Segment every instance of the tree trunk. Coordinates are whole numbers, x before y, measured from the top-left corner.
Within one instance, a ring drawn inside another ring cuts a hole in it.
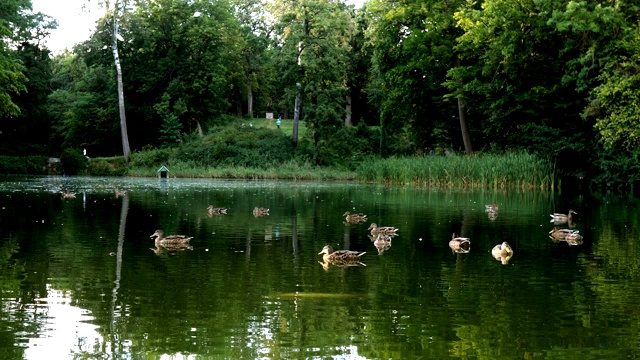
[[[238,117],[242,117],[242,111],[241,98],[239,90],[237,90],[236,93],[236,107],[237,115]]]
[[[473,153],[472,148],[471,139],[466,119],[466,113],[464,105],[464,101],[461,95],[458,95],[458,108],[460,124],[461,131],[465,148],[465,154],[470,155]],[[454,63],[455,67],[460,67],[460,60],[456,53],[454,56]]]
[[[250,74],[249,74],[247,78],[247,112],[252,119],[254,117],[253,110],[253,103],[252,86],[252,82]]]
[[[197,128],[198,133],[199,137],[204,137],[203,131],[201,126],[199,122],[199,121],[196,120]]]
[[[352,96],[348,95],[346,97],[346,107],[345,126],[348,126],[346,127],[352,126],[352,112],[351,114],[352,102],[351,97]]]
[[[117,75],[118,98],[119,102],[119,108],[123,153],[126,164],[129,162],[130,147],[129,144],[126,120],[124,100],[122,72],[119,58],[117,41],[118,31],[118,27],[116,19],[117,10],[118,10],[119,1],[116,1],[113,16],[113,32],[113,54]]]
[[[301,103],[300,96],[301,96],[300,91],[301,84],[297,83],[298,92],[295,99],[294,112],[293,134],[292,135],[295,147],[296,145],[297,147],[298,139],[298,125],[300,114],[300,101]]]
[[[464,106],[464,102],[462,98],[458,97],[458,106],[461,130],[466,154],[469,155],[473,154],[470,135],[466,120],[466,114]]]

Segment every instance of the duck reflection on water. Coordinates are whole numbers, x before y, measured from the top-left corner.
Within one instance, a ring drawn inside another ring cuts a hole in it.
[[[187,244],[179,245],[164,245],[156,244],[155,248],[150,248],[156,255],[160,255],[164,254],[175,255],[177,252],[182,251],[193,250],[193,246]]]
[[[486,205],[485,206],[485,212],[487,213],[488,219],[493,221],[497,219],[499,209],[499,205],[495,203],[490,204]]]
[[[256,217],[260,217],[269,215],[269,210],[268,208],[260,207],[254,207],[253,211],[252,212],[255,218]]]
[[[214,215],[226,215],[227,213],[227,208],[215,207],[213,205],[209,205],[207,209],[207,210],[209,217],[213,216]]]
[[[391,240],[392,240],[393,236],[384,234],[379,234],[376,236],[369,235],[369,237],[373,244],[376,248],[378,251],[378,255],[382,255],[385,251],[389,250],[392,244]]]
[[[562,241],[566,241],[570,246],[581,245],[583,242],[583,236],[579,234],[579,230],[566,229],[554,228],[549,232],[549,236],[553,241],[557,242]]]

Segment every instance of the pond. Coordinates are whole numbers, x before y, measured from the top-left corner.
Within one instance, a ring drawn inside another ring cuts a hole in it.
[[[0,359],[85,358],[123,358],[344,359],[472,358],[483,359],[589,359],[637,357],[640,322],[640,213],[637,200],[626,196],[510,190],[458,190],[327,182],[249,181],[106,178],[8,177],[0,179]],[[577,212],[571,224],[558,224],[559,228],[579,231],[576,241],[550,239],[550,213],[567,213],[571,208]],[[355,262],[325,262],[319,253],[327,243],[337,250],[367,252]],[[157,246],[151,236],[156,230],[193,237],[185,246]],[[371,223],[399,228],[397,235],[386,241],[369,237]],[[469,251],[453,252],[449,245],[453,233],[470,239]],[[514,253],[506,259],[492,256],[492,247],[507,241]],[[367,214],[364,222],[345,223],[345,211]],[[227,208],[227,214],[209,214],[208,205]],[[486,212],[485,204],[498,203],[498,211]],[[268,214],[254,214],[254,207],[269,208]]]

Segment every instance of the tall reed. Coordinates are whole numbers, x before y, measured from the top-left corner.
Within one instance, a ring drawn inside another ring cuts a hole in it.
[[[400,184],[408,184],[439,187],[503,188],[508,187],[552,189],[555,182],[555,170],[552,163],[530,154],[524,153],[508,153],[503,155],[490,154],[442,156],[411,157],[379,159],[372,159],[361,163],[356,169],[357,178],[361,181]]]

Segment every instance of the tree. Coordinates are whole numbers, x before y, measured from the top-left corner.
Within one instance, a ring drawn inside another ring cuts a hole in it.
[[[15,51],[10,49],[9,43],[13,38],[14,32],[17,26],[22,20],[22,16],[23,12],[29,9],[31,5],[29,0],[4,0],[0,10],[0,117],[12,117],[17,115],[20,111],[19,107],[13,102],[12,97],[26,90],[27,77],[22,73],[25,69],[17,57]]]
[[[119,37],[118,28],[117,16],[120,9],[120,4],[119,0],[115,0],[114,7],[112,14],[113,28],[113,39],[112,48],[117,77],[118,91],[118,105],[120,118],[121,136],[124,159],[128,164],[130,149],[127,128],[124,99],[124,94],[122,72],[118,51],[118,41]]]
[[[295,113],[300,114],[300,104],[304,104],[306,125],[312,129],[317,161],[322,164],[324,143],[341,127],[345,111],[343,106],[345,95],[344,81],[350,47],[349,43],[354,31],[354,24],[347,6],[339,2],[323,0],[282,1],[275,12],[279,17],[278,30],[278,41],[281,48],[282,63],[285,70],[284,81],[289,98],[295,98]]]
[[[48,145],[50,129],[49,116],[45,109],[47,96],[50,91],[51,63],[48,50],[40,44],[51,29],[57,26],[56,22],[46,15],[32,12],[30,2],[9,1],[0,6],[0,29],[0,36],[3,40],[0,44],[0,121],[0,134],[5,135],[0,143],[1,153],[8,155],[21,155],[42,154],[51,155]]]
[[[273,29],[273,25],[268,23],[264,8],[261,0],[235,0],[235,16],[240,23],[243,42],[244,66],[244,81],[246,94],[247,108],[247,114],[252,117],[254,116],[254,94],[262,85],[266,87],[266,83],[268,78],[265,73],[267,67],[265,63],[267,59],[264,53],[268,50],[271,34]]]
[[[464,32],[458,39],[457,50],[461,59],[461,66],[450,71],[449,75],[452,80],[448,84],[455,94],[463,93],[471,111],[479,120],[485,139],[485,146],[498,150],[512,148],[521,148],[556,159],[560,168],[570,169],[578,176],[578,158],[584,161],[583,165],[589,162],[589,149],[593,147],[591,130],[581,120],[580,113],[584,105],[585,91],[578,86],[578,79],[567,72],[568,66],[578,54],[581,41],[577,38],[569,38],[557,32],[549,22],[549,17],[552,12],[562,8],[563,4],[551,1],[487,0],[479,7],[462,7],[455,15],[457,22]]]
[[[111,51],[116,72],[119,116],[120,120],[120,131],[123,155],[126,163],[129,161],[130,148],[129,141],[124,100],[124,88],[122,70],[118,47],[118,41],[124,41],[119,31],[118,19],[123,17],[129,2],[128,0],[114,0],[111,8],[111,0],[95,0],[105,9],[105,17],[101,20],[105,23],[110,23],[112,28],[111,37]]]
[[[389,146],[392,153],[407,154],[420,153],[429,148],[448,148],[454,140],[452,133],[456,130],[461,131],[461,122],[457,121],[458,106],[447,98],[449,91],[443,84],[447,79],[445,74],[455,66],[454,48],[456,44],[456,38],[463,33],[456,25],[453,17],[454,13],[463,3],[462,1],[416,1],[391,2],[374,0],[368,3],[366,9],[370,17],[370,27],[367,34],[374,56],[370,85],[367,90],[373,105],[380,109],[381,124],[385,138],[383,142]]]

